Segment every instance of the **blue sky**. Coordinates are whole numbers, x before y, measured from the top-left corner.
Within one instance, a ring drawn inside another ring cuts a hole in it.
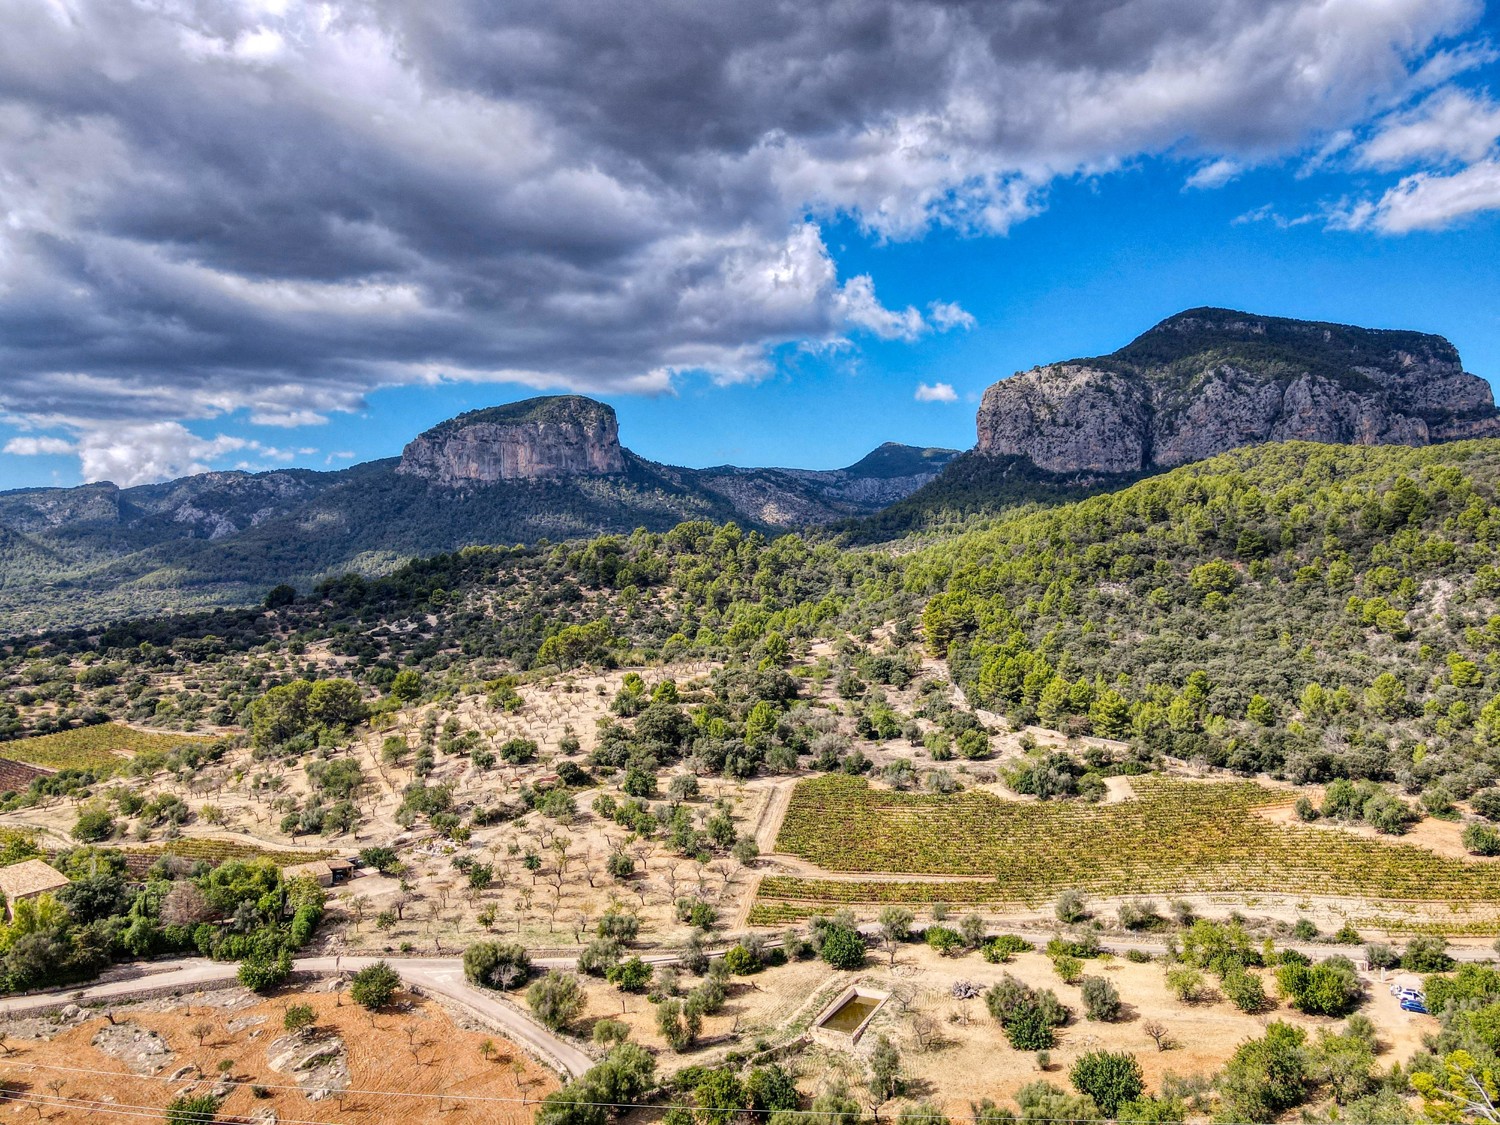
[[[806,108],[773,103],[739,121],[727,107],[704,126],[736,126],[741,138],[670,150],[662,138],[580,131],[563,109],[568,93],[517,89],[412,109],[477,133],[521,106],[552,152],[565,140],[581,153],[558,182],[577,186],[580,166],[625,168],[576,215],[570,187],[526,201],[524,215],[491,213],[488,194],[507,173],[471,153],[439,185],[415,178],[395,202],[380,192],[425,136],[361,138],[372,186],[331,203],[326,183],[268,184],[240,168],[248,204],[222,199],[226,173],[150,140],[121,113],[116,140],[136,163],[153,160],[181,182],[171,217],[147,197],[159,185],[105,186],[84,204],[59,186],[38,200],[0,197],[12,216],[56,215],[49,237],[9,247],[28,271],[0,281],[0,488],[159,479],[204,468],[336,467],[394,454],[421,429],[458,412],[551,390],[582,390],[616,406],[623,443],[648,458],[679,464],[847,465],[884,440],[965,448],[973,443],[976,400],[989,383],[1037,363],[1110,351],[1169,314],[1197,305],[1439,333],[1456,343],[1470,372],[1500,378],[1500,123],[1497,13],[1461,0],[1344,6],[1370,39],[1348,57],[1282,60],[1299,73],[1324,68],[1317,95],[1265,93],[1250,67],[1156,123],[1146,110],[1055,146],[1009,135],[1017,122],[990,123],[979,140],[952,125],[970,111],[958,86],[914,87],[900,107],[822,93],[811,109],[850,103],[849,118],[787,134]],[[165,91],[252,78],[220,69],[225,51],[255,58],[254,81],[316,69],[320,59],[277,48],[277,17],[252,4],[239,31],[214,30],[229,47],[183,61],[148,28],[133,28]],[[1239,23],[1199,27],[1196,35],[1273,44],[1286,28],[1254,20],[1329,18],[1291,0],[1244,7]],[[885,137],[902,113],[926,125],[945,165],[938,173],[897,146],[879,164],[848,138]],[[1137,3],[1135,29],[1164,89],[1184,80],[1161,61],[1177,43],[1169,4]],[[456,22],[408,29],[402,57],[451,75],[461,29]],[[0,152],[49,173],[77,175],[64,136],[0,137]],[[340,239],[314,258],[289,236],[301,192],[307,208],[338,211]],[[275,89],[299,122],[317,110],[337,144],[345,105],[295,104],[304,89],[281,76]],[[377,98],[401,78],[378,50],[359,64]],[[1091,62],[1094,85],[1139,71],[1125,49]],[[1078,110],[1041,107],[1019,124],[1080,131]],[[454,203],[450,230],[435,229],[427,192],[459,190],[475,193]],[[999,105],[1016,60],[986,58]],[[72,40],[60,42],[61,71],[91,66]],[[724,57],[754,49],[766,30],[724,42]],[[933,302],[956,304],[969,316],[949,325]],[[685,205],[695,175],[713,186]],[[1069,62],[1057,80],[1074,89],[1079,69]],[[1394,22],[1375,34],[1366,6]],[[917,401],[918,385],[944,388],[934,401]],[[351,214],[381,216],[350,235]],[[830,53],[843,28],[819,26]],[[580,213],[611,220],[584,231]]]

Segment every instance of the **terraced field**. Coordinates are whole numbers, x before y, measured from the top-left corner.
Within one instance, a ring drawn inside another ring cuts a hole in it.
[[[1500,863],[1492,860],[1466,861],[1440,856],[1416,846],[1308,827],[1274,824],[1255,810],[1288,803],[1289,794],[1249,782],[1196,782],[1157,777],[1134,778],[1136,799],[1106,806],[1071,802],[1021,803],[976,790],[947,798],[873,790],[861,779],[832,774],[798,784],[777,841],[777,850],[806,859],[831,873],[969,876],[968,880],[939,882],[769,877],[762,881],[749,921],[767,925],[806,916],[830,905],[928,902],[1041,904],[1069,887],[1100,896],[1226,892],[1348,896],[1383,901],[1500,904]]]
[[[133,875],[140,876],[159,858],[168,855],[194,861],[204,861],[212,867],[231,860],[269,860],[280,868],[335,856],[337,852],[332,850],[300,851],[268,849],[252,844],[214,838],[184,837],[173,841],[142,847],[125,847],[124,852],[128,867]]]
[[[6,758],[51,769],[85,769],[108,772],[120,767],[129,756],[149,750],[169,750],[188,743],[202,743],[213,741],[204,737],[179,733],[145,732],[117,723],[106,723],[0,743],[0,750]]]

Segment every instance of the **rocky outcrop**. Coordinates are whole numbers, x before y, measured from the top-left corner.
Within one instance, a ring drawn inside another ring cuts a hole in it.
[[[395,472],[423,478],[434,484],[451,488],[475,487],[505,481],[613,475],[626,471],[614,410],[605,404],[575,395],[536,399],[462,414],[420,435],[406,446]]]
[[[319,1100],[339,1093],[348,1088],[350,1079],[346,1046],[343,1039],[334,1033],[305,1029],[273,1039],[266,1047],[267,1066],[274,1071],[292,1076],[310,1100]]]
[[[1351,444],[1426,444],[1463,438],[1500,436],[1500,419],[1489,383],[1463,370],[1457,351],[1442,337],[1255,316],[1223,310],[1199,309],[1172,317],[1110,356],[1041,366],[994,384],[984,394],[977,420],[979,453],[1022,456],[1050,472],[1128,473],[1179,465],[1252,443],[1298,440]]]
[[[0,523],[22,533],[32,534],[70,525],[116,524],[120,517],[120,491],[113,483],[103,482],[72,488],[47,488],[20,490],[0,493]]]

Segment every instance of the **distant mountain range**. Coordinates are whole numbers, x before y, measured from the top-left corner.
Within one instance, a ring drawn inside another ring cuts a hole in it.
[[[1111,355],[1039,366],[991,385],[977,414],[977,446],[968,453],[885,444],[848,468],[829,471],[721,466],[695,470],[650,462],[621,445],[613,408],[582,396],[550,396],[474,411],[443,422],[410,441],[402,455],[337,471],[217,472],[122,490],[109,483],[0,493],[0,635],[175,609],[254,602],[282,581],[306,588],[320,577],[349,570],[377,574],[410,557],[479,544],[513,544],[668,528],[684,520],[734,521],[764,531],[822,526],[866,543],[1019,502],[1057,502],[1118,485],[1166,467],[1258,443],[1296,439],[1345,444],[1408,444],[1500,435],[1500,419],[1489,383],[1463,370],[1456,348],[1439,336],[1268,317],[1204,307],[1170,317]]]
[[[0,633],[98,621],[140,613],[259,600],[270,586],[287,581],[305,588],[320,576],[347,570],[381,572],[410,557],[477,544],[510,544],[669,528],[685,520],[733,521],[769,531],[827,523],[871,513],[934,479],[958,452],[885,444],[848,468],[826,471],[773,468],[681,468],[650,462],[620,445],[614,409],[581,396],[552,396],[466,413],[418,435],[400,456],[333,471],[210,472],[165,483],[120,489],[109,483],[0,492]]]

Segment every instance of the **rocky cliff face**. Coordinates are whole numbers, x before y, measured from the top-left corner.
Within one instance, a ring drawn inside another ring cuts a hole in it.
[[[1173,466],[1249,444],[1295,440],[1356,444],[1425,444],[1464,438],[1500,436],[1500,419],[1489,383],[1463,370],[1457,351],[1443,337],[1255,316],[1226,310],[1198,309],[1173,316],[1112,355],[1038,367],[995,384],[985,392],[978,416],[978,451],[994,455],[1023,455],[1047,471],[1126,473]]]
[[[556,396],[461,414],[418,436],[406,446],[395,472],[422,477],[437,485],[453,488],[473,487],[497,482],[618,474],[626,470],[615,411],[605,404],[577,396]]]

